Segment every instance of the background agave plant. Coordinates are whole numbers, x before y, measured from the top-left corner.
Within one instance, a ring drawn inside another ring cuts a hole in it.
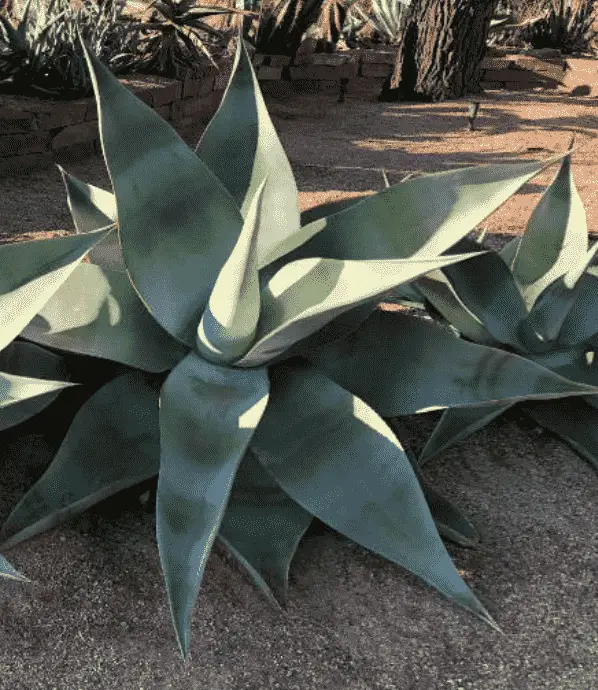
[[[574,185],[570,158],[568,154],[563,160],[560,170],[534,210],[522,237],[513,239],[501,252],[488,251],[458,268],[446,268],[417,281],[408,291],[401,287],[404,296],[423,302],[468,340],[519,354],[569,379],[593,385],[598,381],[598,364],[594,359],[595,348],[598,343],[598,269],[592,265],[598,244],[588,250],[588,235],[584,208]],[[522,405],[522,410],[540,425],[557,434],[598,469],[598,425],[597,402],[594,396],[581,396],[570,399]],[[514,403],[498,403],[493,406],[463,410],[446,410],[423,451],[421,461],[427,461],[453,443],[468,436],[511,407]],[[476,244],[463,240],[458,246],[461,251],[471,250]]]
[[[411,0],[371,0],[370,7],[364,8],[360,2],[350,5],[343,28],[343,35],[349,46],[355,46],[367,36],[367,42],[380,43],[380,42],[392,45],[399,43],[402,39],[406,20],[408,16]]]
[[[564,53],[587,52],[595,47],[596,32],[594,25],[596,18],[596,8],[593,0],[538,0],[528,3],[502,2],[497,6],[497,13],[504,13],[502,25],[497,20],[492,31],[489,45],[506,44],[515,45],[524,44],[534,48],[558,48]]]
[[[183,656],[188,654],[191,614],[210,551],[217,534],[272,601],[285,599],[290,561],[314,516],[353,540],[414,573],[454,601],[492,624],[491,617],[459,576],[436,529],[466,544],[475,530],[459,512],[418,480],[421,474],[381,416],[438,406],[469,405],[523,398],[593,394],[598,388],[568,380],[517,355],[467,343],[419,319],[436,341],[449,337],[456,367],[446,368],[440,388],[427,367],[412,366],[417,357],[381,367],[370,342],[384,342],[389,351],[406,336],[402,320],[386,319],[375,310],[376,298],[393,286],[463,260],[475,253],[442,255],[535,174],[556,160],[465,169],[413,179],[366,198],[330,203],[299,215],[296,182],[264,103],[245,45],[239,40],[233,73],[221,105],[194,152],[165,121],[128,91],[92,53],[85,51],[98,104],[101,141],[114,193],[92,187],[64,173],[69,205],[79,233],[117,223],[117,228],[92,255],[92,264],[81,264],[21,334],[27,340],[56,349],[117,362],[130,368],[97,391],[81,408],[48,470],[14,509],[3,527],[5,548],[56,525],[107,496],[158,475],[156,514],[158,546],[177,638]],[[345,369],[346,386],[335,372],[327,348],[350,347],[358,365]],[[361,375],[367,362],[373,381]]]
[[[260,5],[260,12],[255,37],[252,42],[257,52],[265,54],[294,56],[303,40],[304,35],[313,24],[317,22],[322,10],[323,0],[275,0],[274,2]]]
[[[110,0],[100,5],[92,0],[85,0],[75,7],[70,0],[51,0],[46,7],[28,1],[15,27],[7,16],[0,15],[0,81],[12,86],[20,92],[32,91],[39,95],[45,95],[67,99],[88,95],[91,91],[91,85],[76,32],[80,30],[94,53],[99,56],[116,72],[124,72],[132,69],[136,62],[137,41],[131,23],[120,19],[121,4]]]
[[[367,18],[374,30],[374,35],[388,44],[393,45],[401,41],[403,36],[406,20],[408,16],[411,0],[372,0],[372,12]]]
[[[183,78],[190,72],[201,71],[204,58],[215,65],[213,58],[215,52],[221,53],[225,50],[228,39],[226,33],[209,24],[206,19],[234,15],[250,16],[252,13],[233,8],[205,6],[198,4],[197,0],[148,0],[144,2],[129,3],[125,8],[125,16],[130,16],[133,3],[138,17],[140,12],[143,20],[132,24],[138,35],[137,60],[135,66],[137,70],[175,78]]]

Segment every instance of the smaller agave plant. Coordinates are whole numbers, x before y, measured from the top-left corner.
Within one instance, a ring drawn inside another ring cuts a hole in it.
[[[411,5],[411,0],[372,0],[372,9],[369,15],[357,4],[352,7],[345,27],[347,32],[355,34],[369,24],[378,38],[391,45],[395,45],[401,41]]]
[[[204,57],[215,66],[210,47],[214,48],[215,42],[222,47],[225,43],[225,34],[204,20],[211,18],[238,15],[245,16],[253,13],[225,6],[217,7],[201,5],[195,0],[147,0],[143,2],[128,2],[125,6],[125,14],[134,10],[138,13],[143,12],[144,21],[134,23],[132,28],[138,32],[137,59],[135,66],[141,70],[170,77],[183,78],[190,71],[198,70]]]
[[[246,47],[239,39],[233,72],[220,106],[194,152],[154,110],[135,97],[93,54],[85,52],[96,95],[102,146],[114,193],[85,184],[64,172],[68,201],[78,232],[87,234],[111,224],[113,231],[91,255],[91,264],[81,264],[21,334],[24,339],[65,352],[110,360],[130,367],[91,396],[78,412],[50,467],[14,509],[3,527],[5,548],[54,526],[112,494],[157,476],[156,538],[176,635],[183,656],[188,655],[192,611],[211,549],[218,536],[272,602],[286,599],[290,561],[314,517],[361,545],[407,569],[453,601],[493,625],[491,617],[459,575],[437,532],[466,543],[476,533],[461,513],[428,488],[384,418],[441,406],[474,405],[499,401],[592,394],[598,389],[563,377],[518,355],[467,343],[422,318],[410,323],[376,310],[377,298],[394,286],[479,255],[480,251],[443,255],[538,172],[558,159],[464,169],[413,179],[362,199],[328,203],[300,215],[297,189],[291,167],[268,114]],[[347,367],[337,367],[337,352],[345,349]]]
[[[573,381],[593,385],[598,384],[598,360],[594,357],[598,342],[598,267],[592,265],[598,246],[588,247],[589,242],[585,212],[573,179],[570,153],[564,158],[557,174],[533,211],[523,235],[514,239],[499,252],[487,249],[477,257],[461,265],[433,272],[402,291],[404,297],[424,304],[452,326],[463,338],[490,348],[500,348],[519,355]],[[559,436],[598,469],[598,400],[593,396],[580,396],[567,399],[522,404],[522,411],[540,425]],[[446,410],[423,450],[420,462],[425,462],[451,445],[486,425],[516,403],[512,401],[491,406]],[[461,251],[472,251],[477,243],[464,239],[456,247]]]
[[[14,339],[68,278],[92,246],[108,235],[108,228],[77,235],[0,245],[0,431],[16,426],[40,412],[56,399],[61,391],[76,384],[64,380],[68,375],[62,358],[34,344]],[[0,577],[25,580],[9,563],[0,553]]]
[[[77,6],[68,0],[52,0],[46,5],[33,4],[28,0],[15,26],[7,17],[0,15],[0,82],[10,83],[21,91],[29,89],[59,98],[84,96],[90,91],[91,87],[80,45],[77,32],[82,31],[93,51],[109,63],[111,68],[116,71],[130,70],[135,65],[137,58],[136,34],[129,23],[119,19],[120,6],[110,1],[101,6],[92,0],[82,0]]]

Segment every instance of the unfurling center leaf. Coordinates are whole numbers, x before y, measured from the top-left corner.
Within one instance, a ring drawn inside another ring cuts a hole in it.
[[[206,359],[219,363],[231,362],[242,356],[253,344],[260,315],[260,288],[259,284],[257,247],[263,194],[266,183],[266,178],[258,189],[251,203],[238,240],[229,258],[220,271],[198,328],[197,345],[199,351]]]

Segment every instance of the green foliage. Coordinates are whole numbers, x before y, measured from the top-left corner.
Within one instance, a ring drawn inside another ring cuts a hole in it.
[[[574,184],[569,153],[564,158],[557,174],[533,211],[523,235],[515,239],[500,252],[487,251],[465,263],[445,268],[415,282],[410,288],[420,294],[421,299],[466,339],[478,343],[477,348],[489,358],[500,353],[516,353],[519,359],[584,386],[598,383],[598,361],[594,357],[598,336],[598,280],[592,263],[598,244],[589,249],[585,211]],[[541,425],[557,434],[594,465],[598,467],[598,440],[593,432],[596,403],[594,397],[580,390],[577,396],[561,400],[533,400],[533,396],[523,397],[523,410]],[[489,406],[446,410],[423,451],[421,460],[425,461],[482,427],[516,403],[515,398]],[[474,242],[464,240],[456,246],[461,251],[474,250]],[[505,376],[506,369],[496,367],[497,376]],[[487,391],[479,391],[485,398]]]
[[[209,17],[224,16],[234,14],[251,14],[234,8],[205,6],[198,4],[197,0],[148,0],[146,9],[151,11],[149,18],[134,23],[132,28],[136,31],[138,41],[135,66],[137,70],[173,78],[183,78],[191,72],[201,72],[206,57],[215,66],[212,55],[214,51],[223,52],[227,39],[226,34],[203,21]]]
[[[359,34],[367,27],[373,30],[371,38],[376,42],[380,42],[391,45],[397,45],[402,39],[406,21],[409,15],[411,0],[372,0],[371,12],[367,12],[357,3],[350,8],[344,27],[344,34],[353,45],[359,41]]]
[[[368,19],[370,24],[373,26],[375,33],[387,43],[391,45],[396,44],[402,40],[405,25],[409,12],[411,0],[372,0],[372,13]]]
[[[274,3],[260,4],[260,14],[256,33],[253,43],[258,53],[267,54],[294,56],[302,41],[305,33],[319,18],[323,4],[323,0],[276,0]]]
[[[115,492],[158,474],[157,539],[177,639],[184,657],[189,653],[191,616],[211,548],[218,535],[270,600],[286,597],[289,566],[301,538],[314,516],[370,550],[409,570],[454,601],[493,625],[489,614],[459,576],[437,531],[465,545],[477,537],[467,518],[426,484],[419,468],[380,415],[432,406],[471,405],[596,392],[596,388],[571,381],[509,352],[486,356],[486,350],[450,335],[453,361],[445,367],[444,392],[413,366],[413,350],[422,343],[405,332],[405,357],[396,356],[389,368],[388,349],[402,342],[403,323],[379,324],[376,299],[395,285],[480,257],[480,251],[444,254],[521,186],[554,160],[452,171],[409,180],[370,197],[324,205],[300,215],[293,173],[265,106],[244,41],[239,41],[233,72],[219,109],[194,152],[154,111],[139,100],[87,49],[86,56],[96,96],[103,152],[115,196],[64,174],[69,206],[79,233],[69,238],[76,242],[104,224],[105,251],[94,251],[93,264],[79,265],[24,329],[23,338],[61,350],[129,365],[132,371],[109,382],[82,406],[52,464],[9,516],[2,533],[10,546],[53,526]],[[442,352],[444,335],[429,323],[430,361]],[[371,355],[372,334],[385,329],[381,354]],[[346,352],[346,371],[334,366],[338,352]],[[363,372],[367,369],[378,385],[368,388]]]
[[[79,6],[75,6],[68,0],[51,0],[43,11],[29,0],[15,27],[6,16],[0,15],[0,82],[21,93],[33,92],[37,95],[70,99],[88,95],[91,91],[91,84],[76,31],[80,30],[91,49],[116,72],[122,72],[132,69],[136,59],[137,42],[130,24],[119,19],[120,6],[112,0],[101,5],[93,0],[86,0]]]
[[[595,3],[591,0],[546,0],[532,5],[523,13],[516,3],[506,3],[514,6],[498,8],[509,13],[502,23],[496,22],[490,44],[527,45],[535,49],[555,48],[566,54],[577,52],[587,52],[595,48],[595,40],[598,33],[595,29],[596,11]]]

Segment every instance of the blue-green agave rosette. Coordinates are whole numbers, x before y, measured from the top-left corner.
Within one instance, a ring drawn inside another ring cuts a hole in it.
[[[410,287],[409,297],[436,311],[465,338],[484,351],[516,353],[532,366],[538,366],[583,385],[598,385],[598,362],[594,356],[598,340],[598,271],[593,264],[598,244],[590,247],[585,212],[574,183],[569,152],[563,159],[558,172],[535,208],[521,237],[516,237],[499,252],[481,250],[478,257],[458,266],[444,268],[414,282]],[[523,396],[522,410],[539,424],[562,438],[598,469],[598,400],[580,390],[577,396],[546,400]],[[423,451],[420,462],[424,462],[484,426],[516,403],[516,399],[472,408],[450,408],[445,411]],[[465,252],[474,248],[474,243],[462,240],[455,248]]]
[[[64,173],[69,203],[77,229],[82,233],[109,222],[119,226],[87,263],[78,267],[22,334],[35,343],[127,364],[131,371],[110,381],[80,409],[51,467],[15,508],[4,526],[7,547],[49,528],[116,491],[158,474],[156,519],[159,551],[178,643],[184,656],[188,654],[191,616],[210,549],[218,535],[270,599],[285,600],[289,565],[299,542],[314,517],[367,548],[408,569],[449,598],[492,624],[492,619],[456,571],[437,530],[466,544],[476,537],[466,518],[419,480],[419,471],[381,416],[424,408],[595,392],[593,386],[574,383],[516,355],[495,350],[491,356],[450,335],[455,374],[445,367],[442,396],[425,371],[418,377],[417,358],[389,362],[367,352],[379,326],[385,343],[402,343],[404,323],[393,316],[380,325],[375,300],[393,287],[479,254],[443,254],[552,160],[458,170],[413,180],[351,203],[327,204],[300,216],[293,173],[265,106],[246,48],[239,40],[234,69],[220,107],[194,152],[157,114],[128,91],[94,56],[86,54],[97,101],[103,150],[114,193],[89,186]],[[358,357],[344,379],[330,370],[326,340],[342,333]],[[430,361],[447,337],[432,324],[424,322],[422,338],[430,340]],[[365,360],[376,376],[375,392],[366,391],[361,369]],[[462,379],[475,375],[486,387],[471,390]],[[109,430],[110,448],[102,446],[103,429]]]

